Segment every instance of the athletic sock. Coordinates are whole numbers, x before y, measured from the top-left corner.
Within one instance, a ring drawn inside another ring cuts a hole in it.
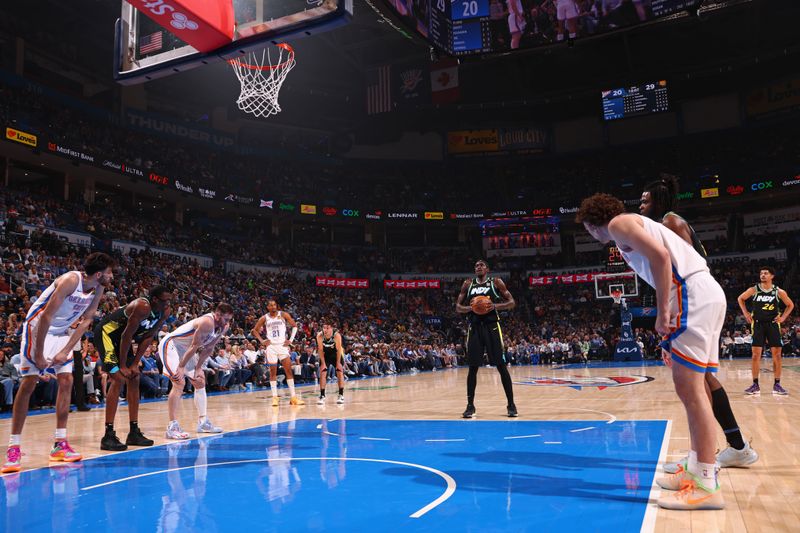
[[[207,397],[205,388],[200,389],[195,389],[194,398],[195,403],[201,422],[205,420],[207,408]]]
[[[13,435],[10,435],[9,443],[9,447],[14,446],[20,446],[21,444],[21,435],[19,434],[15,434],[17,435],[11,434]]]
[[[471,405],[474,403],[474,399],[477,381],[478,366],[470,366],[467,378],[467,392],[468,404]]]
[[[339,391],[339,395],[342,396],[343,396],[344,392],[344,388],[342,387],[341,387],[337,390]]]
[[[508,370],[504,363],[501,365],[497,366],[497,369],[500,374],[501,378],[501,382],[503,386],[508,403],[508,405],[514,405],[513,391],[511,378]]]
[[[776,378],[774,381],[775,384],[780,384],[780,378]]]
[[[113,422],[111,423],[106,423],[105,426],[105,430],[106,434],[107,434],[114,431],[114,424]]]
[[[755,385],[759,385],[759,379],[754,377],[753,382]]]
[[[325,397],[326,395],[326,388],[323,386],[321,386],[320,389],[320,397]]]
[[[290,397],[295,397],[295,384],[294,379],[289,379],[291,380],[286,380],[290,393]]]
[[[687,466],[687,471],[692,472],[696,471],[698,462],[697,459],[697,454],[695,450],[690,450],[688,455]]]
[[[130,425],[130,431],[133,432],[138,430],[138,421],[130,421],[129,427]]]
[[[62,440],[66,440],[67,436],[67,432],[66,428],[56,428],[54,436],[56,441]]]
[[[742,450],[746,445],[731,408],[729,400],[724,388],[720,388],[711,392],[712,408],[714,416],[720,425],[730,446],[737,450]]]
[[[277,381],[270,381],[270,387],[272,392],[272,396],[275,397],[279,396],[278,395],[277,388]]]
[[[697,462],[697,470],[689,472],[697,477],[703,489],[709,492],[713,492],[717,490],[718,486],[717,477],[717,469],[716,464],[710,464]]]

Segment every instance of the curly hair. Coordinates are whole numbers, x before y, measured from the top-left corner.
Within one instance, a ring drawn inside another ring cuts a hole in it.
[[[649,193],[654,207],[653,219],[659,218],[668,212],[677,210],[679,186],[677,177],[673,175],[662,173],[660,179],[650,182],[645,186],[644,191]]]
[[[615,217],[621,214],[625,213],[625,207],[622,201],[611,195],[603,193],[597,193],[592,196],[584,199],[576,216],[576,222],[581,223],[586,222],[595,226],[603,226],[609,223]]]

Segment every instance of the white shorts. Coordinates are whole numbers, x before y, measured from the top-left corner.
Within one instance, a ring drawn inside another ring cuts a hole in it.
[[[267,347],[266,352],[266,357],[268,365],[274,365],[283,360],[290,357],[289,349],[287,346],[279,345],[274,345],[272,344]]]
[[[71,330],[68,330],[62,334],[53,334],[49,333],[45,336],[43,349],[44,351],[44,357],[48,365],[47,372],[53,374],[71,373],[73,368],[73,357],[71,349],[67,361],[63,364],[50,367],[53,357],[67,346],[67,342],[70,336]],[[20,348],[20,361],[21,361],[19,373],[21,377],[33,375],[38,375],[44,372],[44,369],[37,369],[33,362],[34,356],[32,353],[34,341],[36,337],[38,318],[31,323],[26,322],[23,326],[23,330]]]
[[[164,337],[159,344],[158,350],[158,354],[163,366],[163,374],[172,377],[179,366],[181,359],[185,353],[185,349],[180,350],[170,337]],[[183,373],[186,375],[195,370],[199,357],[196,353],[187,363]]]
[[[573,0],[559,0],[557,7],[557,20],[562,21],[569,19],[575,18],[579,16],[578,8]]]
[[[521,14],[518,18],[513,12],[510,12],[508,16],[508,21],[509,29],[510,33],[521,33],[525,30],[527,23],[525,18]]]
[[[676,288],[671,295],[671,315],[677,317],[676,323],[672,325],[673,333],[667,337],[661,347],[670,350],[672,361],[700,373],[717,372],[719,364],[719,340],[727,308],[726,297],[721,287],[710,274],[698,273],[685,280],[673,275],[673,282]]]

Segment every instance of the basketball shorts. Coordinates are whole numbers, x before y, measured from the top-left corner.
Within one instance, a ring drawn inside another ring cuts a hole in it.
[[[49,333],[45,336],[43,348],[45,361],[48,365],[47,372],[53,374],[71,373],[73,369],[73,355],[71,349],[67,360],[64,364],[53,366],[49,366],[55,355],[66,347],[70,336],[70,329],[65,332],[54,334]],[[19,373],[21,377],[42,374],[46,369],[37,369],[33,362],[34,358],[33,352],[33,348],[37,332],[37,328],[39,321],[35,319],[31,322],[26,322],[23,326],[23,330],[20,348],[20,368]]]
[[[99,359],[102,361],[102,367],[105,372],[112,372],[115,368],[119,369],[119,339],[111,337],[104,332],[101,327],[97,327],[94,331],[95,346],[98,352]],[[135,359],[132,345],[126,359],[126,367],[132,365]]]
[[[287,346],[279,345],[274,345],[272,344],[267,347],[266,351],[267,363],[270,365],[275,365],[282,361],[290,356],[289,348]]]
[[[180,365],[180,361],[185,353],[186,349],[176,345],[173,339],[167,336],[160,341],[158,349],[158,353],[163,365],[163,373],[171,378]],[[187,363],[184,369],[184,374],[188,374],[194,371],[200,356],[196,353]]]
[[[782,347],[783,344],[781,336],[780,325],[774,322],[760,321],[754,321],[751,325],[751,332],[753,341],[752,346],[764,348],[768,344],[770,348]]]
[[[329,367],[328,371],[335,371],[337,364],[337,358],[336,354],[331,355],[325,354],[324,358],[326,366]]]
[[[525,19],[522,15],[518,17],[512,11],[508,16],[508,24],[510,33],[521,33],[525,30],[527,23]]]
[[[487,356],[489,364],[496,366],[506,365],[505,350],[501,327],[498,322],[476,322],[471,324],[468,330],[466,344],[468,362],[469,366],[480,366],[485,364]]]
[[[727,308],[726,298],[722,289],[710,274],[698,273],[684,280],[673,272],[673,289],[671,293],[671,316],[676,317],[672,328],[673,332],[667,336],[661,346],[670,352],[672,361],[700,373],[717,372],[719,364],[719,340]]]
[[[562,21],[569,19],[575,18],[579,16],[578,9],[574,1],[572,0],[559,0],[557,4],[557,20]]]

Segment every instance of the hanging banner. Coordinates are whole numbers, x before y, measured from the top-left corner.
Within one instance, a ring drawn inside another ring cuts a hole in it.
[[[323,287],[337,288],[354,289],[365,289],[369,288],[369,279],[351,278],[338,278],[334,277],[316,276],[316,286]]]
[[[384,288],[389,289],[441,289],[441,284],[439,280],[384,280]]]

